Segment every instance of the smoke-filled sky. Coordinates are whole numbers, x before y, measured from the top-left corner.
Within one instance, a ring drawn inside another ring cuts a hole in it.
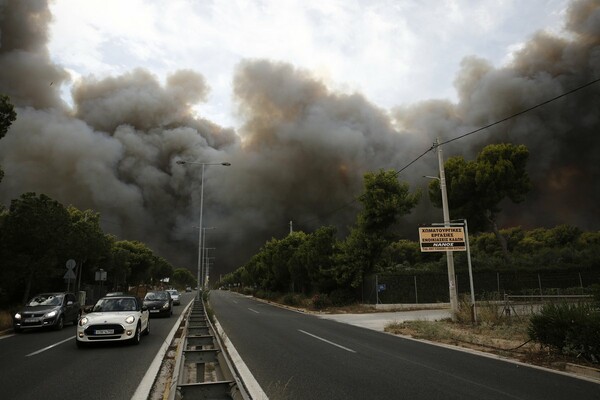
[[[216,273],[228,272],[242,265],[268,238],[285,236],[291,219],[295,228],[309,232],[322,225],[335,225],[342,232],[355,221],[356,206],[339,208],[361,192],[363,173],[379,169],[401,169],[430,147],[435,138],[451,139],[600,78],[600,0],[503,2],[457,1],[450,2],[322,1],[318,3],[277,1],[217,2],[163,1],[88,1],[0,0],[0,93],[9,94],[19,116],[0,144],[0,163],[6,175],[0,185],[0,201],[6,204],[27,190],[47,194],[63,203],[100,211],[103,228],[121,238],[143,240],[175,265],[196,269],[201,166],[177,164],[178,159],[212,163],[231,162],[231,167],[213,165],[205,167],[203,227],[216,227],[206,233]],[[445,146],[444,156],[474,157],[486,144],[504,142],[527,145],[530,150],[529,173],[535,186],[524,204],[507,206],[500,225],[531,227],[569,223],[585,229],[600,230],[600,184],[600,84],[596,84],[536,110]],[[425,175],[437,175],[437,157],[432,151],[398,176],[414,190],[426,188]],[[404,230],[416,234],[418,224],[439,221],[442,214],[425,199],[404,222]]]

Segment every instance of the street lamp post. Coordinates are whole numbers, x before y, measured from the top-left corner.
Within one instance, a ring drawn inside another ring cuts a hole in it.
[[[199,288],[203,288],[203,281],[201,281],[201,273],[203,265],[202,254],[203,225],[203,210],[204,174],[205,166],[210,165],[214,165],[231,166],[231,163],[226,162],[218,163],[206,163],[190,161],[179,160],[175,163],[182,165],[189,164],[200,165],[202,166],[201,181],[201,195],[200,208],[199,227],[198,250],[198,258],[197,283]]]
[[[206,230],[216,229],[214,228],[216,227],[205,227],[204,229],[203,227],[202,242],[202,249],[201,253],[202,261],[202,272],[201,270],[202,276],[202,288],[205,289],[206,283],[206,278],[208,275],[206,269],[207,271],[206,262],[207,253],[206,242]]]

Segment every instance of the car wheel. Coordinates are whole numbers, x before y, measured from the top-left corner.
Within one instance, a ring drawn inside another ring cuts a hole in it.
[[[143,335],[148,335],[150,332],[150,319],[148,318],[147,322],[147,326],[143,333],[145,334]]]
[[[13,329],[15,333],[21,333],[22,331],[23,330],[19,327],[15,326]]]
[[[130,343],[134,345],[138,345],[140,343],[141,339],[141,326],[139,323],[134,334],[134,337],[132,338]]]
[[[76,339],[75,338],[77,348],[83,348],[87,347],[87,343],[80,341]]]
[[[65,316],[61,315],[55,324],[54,328],[57,330],[59,330],[63,329],[64,325],[64,317]]]

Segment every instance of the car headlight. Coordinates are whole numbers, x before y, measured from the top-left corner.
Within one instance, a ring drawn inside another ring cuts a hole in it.
[[[16,313],[14,316],[14,318],[19,320],[21,319],[21,315],[20,313]]]
[[[129,324],[133,324],[135,321],[135,316],[131,315],[127,317],[126,316],[125,322]]]
[[[79,321],[79,323],[78,321],[79,326],[85,326],[89,321],[87,317],[82,317]]]
[[[165,302],[162,308],[164,309],[168,309],[169,307],[169,302],[167,302],[169,301]]]
[[[54,311],[51,311],[45,314],[45,317],[50,318],[55,317],[57,315],[57,311],[56,310],[52,310]]]

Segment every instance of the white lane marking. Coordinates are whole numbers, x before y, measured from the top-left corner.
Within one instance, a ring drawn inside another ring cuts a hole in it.
[[[29,354],[28,354],[24,357],[28,357],[33,356],[39,354],[43,352],[59,345],[66,342],[74,339],[76,337],[74,336],[71,337],[57,343],[51,345]]]
[[[299,330],[299,332],[303,333],[310,336],[327,343],[347,351],[349,352],[356,353],[356,351],[338,344],[325,339],[315,335],[302,330]]]
[[[255,313],[259,314],[259,312],[251,308],[249,308],[247,309]]]
[[[244,386],[249,393],[251,398],[257,400],[269,400],[267,396],[241,357],[215,317],[215,328],[219,336],[222,338],[225,350],[229,355],[235,367]]]

